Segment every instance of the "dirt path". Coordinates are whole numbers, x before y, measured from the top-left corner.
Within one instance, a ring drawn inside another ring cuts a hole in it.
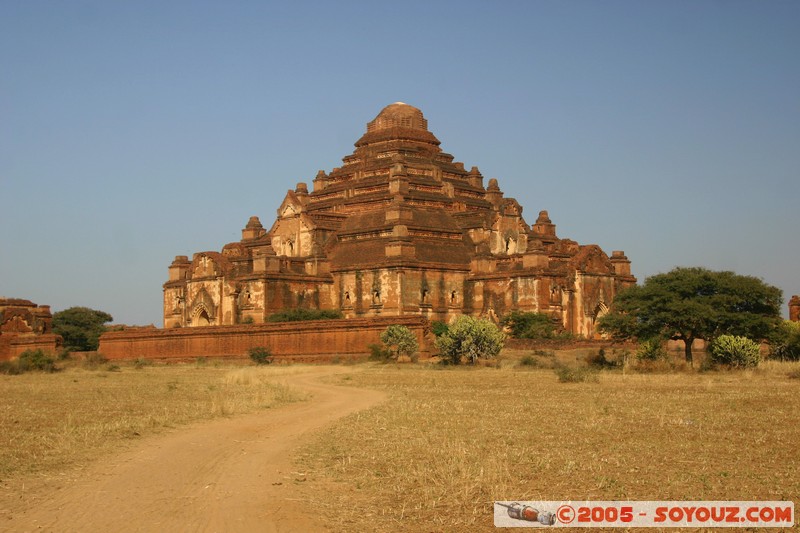
[[[305,504],[296,486],[302,475],[292,472],[291,453],[310,433],[345,415],[372,406],[385,398],[380,392],[319,383],[321,377],[350,369],[322,368],[308,373],[288,375],[280,380],[312,394],[310,400],[248,415],[204,423],[146,439],[120,454],[103,459],[89,468],[81,478],[58,488],[39,487],[29,500],[29,508],[14,513],[0,524],[1,531],[42,531],[63,533],[82,532],[305,532],[326,531],[324,525]]]

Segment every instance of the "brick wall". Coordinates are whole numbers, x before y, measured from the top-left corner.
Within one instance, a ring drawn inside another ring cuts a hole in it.
[[[26,350],[33,350],[40,349],[54,356],[62,345],[62,340],[61,336],[53,334],[44,334],[42,335],[0,335],[0,361],[13,359],[17,357]]]
[[[108,359],[135,359],[139,357],[157,359],[182,359],[198,357],[245,357],[250,347],[268,347],[277,359],[309,360],[328,359],[337,356],[349,358],[369,355],[369,344],[380,343],[379,336],[389,325],[396,324],[405,325],[416,334],[420,347],[420,355],[424,357],[431,353],[428,338],[428,322],[420,316],[329,320],[241,325],[162,329],[145,328],[108,332],[101,335],[99,351]]]

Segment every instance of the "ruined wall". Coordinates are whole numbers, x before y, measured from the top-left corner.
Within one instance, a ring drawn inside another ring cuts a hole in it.
[[[56,355],[61,348],[63,343],[62,336],[53,334],[43,334],[40,335],[0,336],[0,361],[10,360],[15,358],[25,351],[40,349],[51,355]]]
[[[147,328],[103,333],[100,339],[99,352],[110,359],[135,359],[140,357],[158,359],[183,359],[204,356],[211,357],[246,356],[248,349],[254,347],[267,347],[279,359],[307,358],[322,359],[338,356],[365,356],[369,354],[368,344],[380,343],[379,335],[391,324],[405,325],[414,332],[420,345],[420,353],[423,357],[429,355],[432,343],[428,338],[429,323],[419,316],[294,322],[230,326],[209,326],[201,328],[183,328],[163,329]]]
[[[40,349],[53,354],[61,347],[62,341],[61,336],[52,334],[52,317],[49,305],[38,305],[28,300],[9,298],[0,298],[0,360],[7,360],[15,358],[25,351]]]

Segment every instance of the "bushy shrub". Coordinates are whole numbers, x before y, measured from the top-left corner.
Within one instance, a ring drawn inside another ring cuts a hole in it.
[[[36,349],[34,350],[27,350],[21,353],[16,362],[19,372],[17,373],[23,373],[29,371],[38,371],[51,373],[57,370],[54,359],[40,349]]]
[[[396,359],[401,356],[413,357],[418,352],[419,348],[418,342],[415,335],[408,327],[400,325],[391,325],[381,333],[380,338],[384,345],[391,354],[391,359]]]
[[[341,311],[335,310],[328,310],[306,309],[299,308],[297,309],[288,309],[270,315],[267,319],[268,322],[308,321],[313,320],[338,319],[343,318]]]
[[[248,350],[248,354],[251,360],[258,365],[266,365],[272,363],[272,356],[271,352],[268,348],[264,347],[253,347]]]
[[[152,362],[146,358],[140,357],[136,359],[132,363],[135,369],[141,369],[147,366],[151,366]]]
[[[443,360],[453,364],[459,364],[462,358],[466,358],[473,364],[480,358],[491,358],[496,356],[504,345],[505,335],[495,324],[487,320],[479,319],[464,315],[460,315],[450,324],[446,333],[436,339],[436,346],[439,350]]]
[[[636,359],[639,361],[658,361],[667,359],[667,353],[664,348],[664,344],[662,338],[651,338],[651,339],[640,340],[636,355]]]
[[[554,371],[558,377],[560,383],[599,382],[597,371],[586,367],[573,367],[559,366],[554,369]]]
[[[368,345],[370,352],[370,356],[367,358],[371,361],[384,362],[391,360],[392,352],[382,344],[373,343]]]
[[[531,369],[536,368],[541,368],[548,365],[543,365],[541,361],[531,354],[526,354],[521,357],[515,366]]]
[[[9,375],[17,375],[21,373],[18,366],[17,367],[16,361],[0,361],[0,374]]]
[[[721,335],[712,341],[709,348],[709,356],[712,363],[727,366],[731,368],[749,368],[756,367],[761,360],[759,344],[745,337],[729,335]]]
[[[448,331],[448,327],[446,323],[442,321],[433,321],[431,324],[431,330],[435,337],[439,337],[444,334]]]
[[[586,356],[586,361],[589,366],[598,369],[613,368],[621,365],[618,361],[609,359],[606,356],[606,352],[604,348],[600,348],[596,353],[593,353]]]

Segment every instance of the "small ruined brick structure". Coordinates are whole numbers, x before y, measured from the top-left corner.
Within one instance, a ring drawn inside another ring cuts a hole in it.
[[[547,211],[541,211],[532,227],[522,217],[522,208],[515,199],[505,197],[495,178],[485,182],[477,167],[467,170],[439,147],[440,141],[430,132],[421,110],[400,102],[384,107],[355,145],[355,152],[343,159],[343,166],[326,173],[319,170],[310,193],[305,182],[288,191],[277,212],[277,219],[268,232],[254,215],[242,231],[242,240],[225,245],[221,252],[203,252],[176,258],[169,268],[169,281],[164,284],[164,327],[261,323],[272,313],[288,308],[338,309],[347,317],[416,315],[445,322],[460,313],[497,319],[514,310],[548,313],[571,333],[594,337],[596,318],[606,311],[618,290],[635,283],[627,256],[617,250],[610,257],[595,245],[583,245],[559,237]]]
[[[0,360],[6,360],[17,356],[27,349],[42,349],[49,352],[55,352],[61,344],[61,337],[52,333],[52,317],[49,305],[38,305],[28,300],[13,298],[0,298]]]
[[[800,295],[793,295],[789,302],[789,320],[796,322],[800,322]]]

